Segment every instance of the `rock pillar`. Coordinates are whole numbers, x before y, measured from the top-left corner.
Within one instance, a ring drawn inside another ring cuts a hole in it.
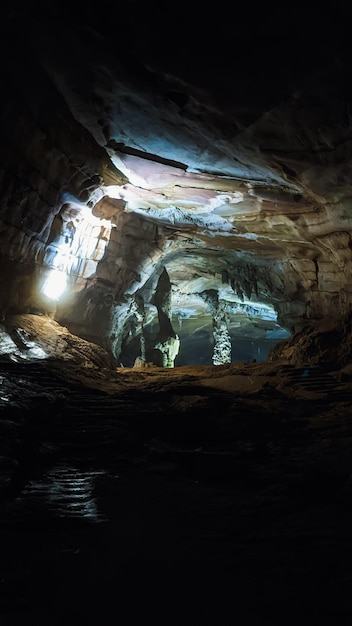
[[[174,367],[174,361],[179,351],[180,343],[179,338],[172,327],[171,318],[171,285],[168,273],[165,268],[159,278],[153,300],[153,303],[156,307],[158,312],[159,330],[158,334],[155,340],[154,347],[156,364],[165,367]]]
[[[219,300],[218,292],[215,290],[207,290],[201,294],[204,301],[208,304],[213,317],[213,334],[214,344],[212,361],[214,365],[220,365],[228,363],[231,363],[232,358],[231,351],[232,347],[230,334],[228,330],[228,315],[226,311],[226,303]]]

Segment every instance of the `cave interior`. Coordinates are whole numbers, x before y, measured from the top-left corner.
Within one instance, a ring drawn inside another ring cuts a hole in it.
[[[129,625],[146,620],[165,625],[294,624],[351,624],[352,498],[351,398],[352,386],[352,60],[348,21],[338,8],[319,10],[319,17],[297,9],[284,16],[275,6],[226,8],[127,0],[124,5],[77,6],[75,11],[42,2],[4,7],[0,55],[2,82],[0,130],[0,498],[0,626],[84,624],[88,626]]]

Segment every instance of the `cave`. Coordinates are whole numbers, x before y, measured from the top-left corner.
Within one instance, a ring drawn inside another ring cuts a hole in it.
[[[171,626],[228,626],[232,624],[346,624],[351,622],[352,496],[351,401],[352,387],[352,166],[351,47],[347,20],[336,7],[308,15],[296,9],[284,16],[277,8],[236,6],[231,19],[228,6],[203,7],[127,0],[124,5],[75,6],[75,11],[55,3],[36,2],[3,7],[0,59],[2,81],[0,133],[0,498],[0,626],[127,625],[148,622]]]

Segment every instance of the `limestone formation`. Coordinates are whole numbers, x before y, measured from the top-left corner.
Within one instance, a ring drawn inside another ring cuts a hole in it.
[[[159,330],[164,334],[156,342],[167,366],[186,361],[187,342],[198,347],[206,362],[217,364],[236,359],[236,346],[245,337],[251,345],[251,357],[263,360],[275,344],[291,337],[291,361],[303,333],[310,337],[318,324],[328,318],[335,328],[347,323],[352,311],[351,112],[349,40],[334,29],[329,15],[329,36],[323,36],[321,13],[318,28],[295,16],[280,26],[277,14],[255,24],[243,8],[237,19],[236,33],[225,33],[223,19],[205,34],[188,14],[179,31],[174,20],[169,21],[165,40],[145,6],[127,1],[116,22],[78,11],[76,18],[57,6],[7,8],[3,17],[0,53],[2,75],[0,165],[1,321],[15,314],[46,315],[82,339],[94,342],[109,353],[116,364],[150,361],[146,349]],[[170,281],[170,311],[154,305],[157,283],[164,267]],[[201,294],[214,291],[223,311],[218,320]],[[172,326],[169,333],[162,330],[167,319]],[[289,354],[280,348],[273,354]]]

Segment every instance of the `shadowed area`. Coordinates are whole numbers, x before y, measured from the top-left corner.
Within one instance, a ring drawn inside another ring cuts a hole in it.
[[[4,357],[0,363],[1,389],[1,513],[0,518],[1,566],[1,624],[48,623],[115,624],[117,614],[122,624],[151,617],[157,623],[183,624],[226,623],[237,619],[279,623],[313,623],[326,617],[341,625],[350,617],[349,587],[351,503],[350,476],[352,468],[350,410],[352,375],[350,365],[337,369],[320,366],[297,367],[285,362],[176,367],[120,368],[93,362],[92,345],[72,336],[70,355],[65,347],[53,357],[14,362]],[[51,325],[47,353],[59,326],[37,316],[43,345],[47,323]],[[74,360],[75,345],[80,350],[80,361]]]

